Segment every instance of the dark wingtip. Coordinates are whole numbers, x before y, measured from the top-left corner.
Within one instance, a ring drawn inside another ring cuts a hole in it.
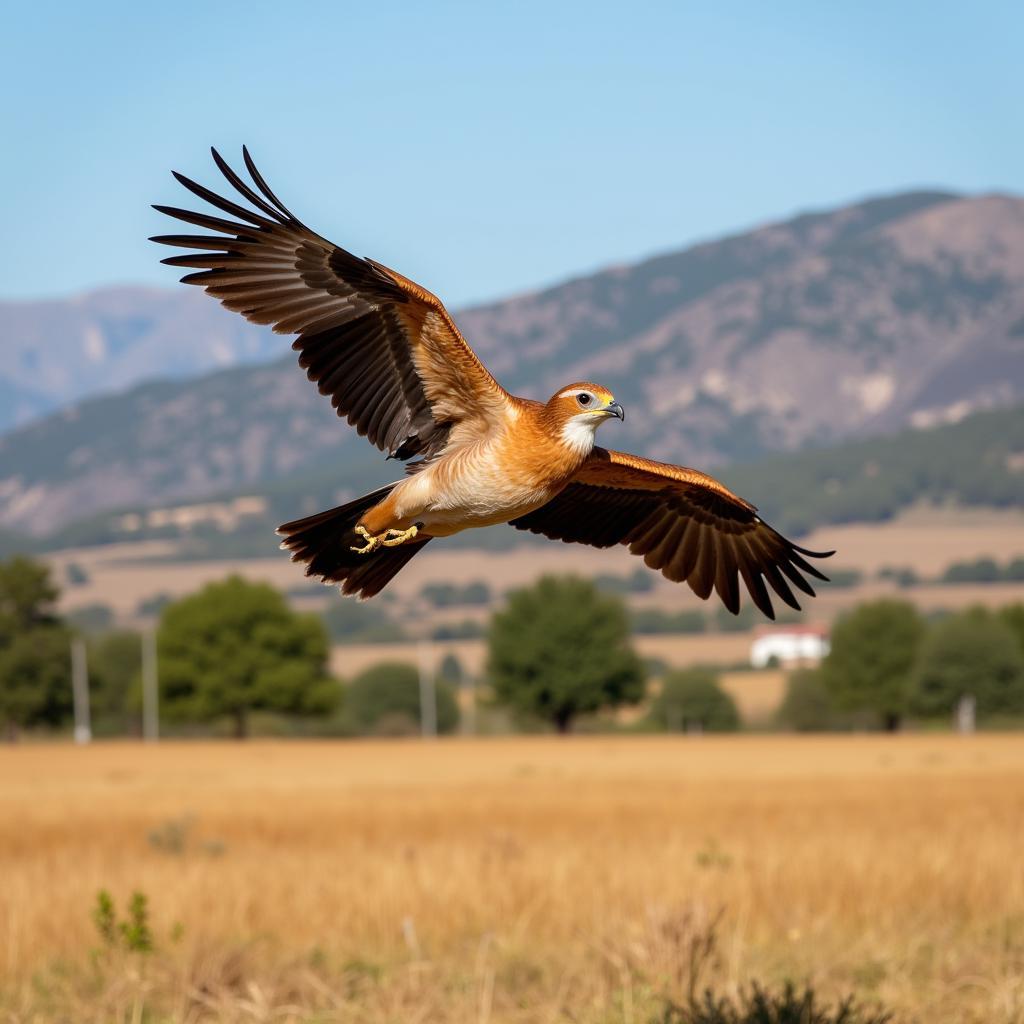
[[[832,556],[836,553],[836,549],[828,551],[815,551],[807,549],[795,544],[792,544],[793,549],[804,555],[816,558],[828,558]]]

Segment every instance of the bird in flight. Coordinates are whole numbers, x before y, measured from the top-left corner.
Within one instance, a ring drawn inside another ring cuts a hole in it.
[[[307,228],[274,196],[243,146],[243,158],[252,182],[248,183],[213,149],[214,162],[245,205],[223,197],[176,172],[181,185],[232,219],[160,205],[157,211],[211,233],[160,235],[151,240],[194,251],[162,260],[165,264],[192,269],[181,281],[201,286],[227,308],[283,334],[294,334],[299,363],[340,415],[390,458],[408,460],[404,478],[341,506],[280,526],[283,545],[310,575],[366,599],[378,593],[429,542],[467,529],[504,523],[554,539],[602,548],[622,544],[672,581],[684,581],[703,600],[715,592],[734,615],[740,609],[740,578],[757,608],[774,619],[769,587],[790,607],[800,608],[792,589],[815,595],[805,576],[828,579],[806,559],[832,555],[799,548],[761,520],[755,507],[705,473],[595,446],[595,430],[608,419],[624,419],[624,410],[607,388],[588,381],[561,386],[546,403],[512,396],[494,379],[465,340],[442,302],[423,287],[370,258],[359,258]]]

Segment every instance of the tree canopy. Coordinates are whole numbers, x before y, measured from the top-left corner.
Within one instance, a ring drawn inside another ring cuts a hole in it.
[[[825,731],[835,726],[837,717],[832,699],[822,680],[819,668],[800,668],[789,674],[784,699],[777,712],[778,722],[798,732]]]
[[[338,700],[339,688],[327,673],[328,641],[320,618],[296,613],[289,608],[283,595],[267,584],[252,583],[232,575],[166,607],[162,614],[158,636],[160,668],[161,706],[169,716],[202,721],[231,716],[237,737],[246,735],[248,714],[252,710],[267,710],[297,714],[320,714],[328,712]]]
[[[629,643],[629,620],[621,598],[601,593],[592,583],[573,577],[546,576],[530,587],[510,594],[506,608],[493,616],[489,636],[489,676],[498,699],[516,709],[551,721],[560,732],[567,732],[576,715],[639,700],[643,695],[643,666]]]
[[[17,556],[0,564],[0,719],[9,735],[14,736],[19,728],[28,728],[40,725],[54,727],[61,725],[69,718],[72,708],[69,653],[70,633],[56,616],[55,604],[60,592],[51,577],[48,567],[24,556]]]
[[[821,665],[823,683],[837,706],[844,710],[862,710],[874,713],[887,729],[896,729],[908,709],[913,668],[925,630],[925,624],[912,604],[904,601],[887,599],[862,604],[838,621],[832,631],[830,652]]]
[[[419,732],[421,719],[419,673],[413,665],[399,662],[385,662],[372,666],[356,677],[346,688],[345,701],[346,713],[356,730],[363,733],[398,735],[411,735]],[[438,678],[434,684],[436,703],[438,733],[452,733],[458,725],[459,713],[452,685]]]
[[[735,702],[721,687],[714,670],[696,667],[671,672],[664,678],[661,690],[651,706],[650,719],[660,727],[672,731],[728,732],[739,729],[740,719]]]
[[[117,630],[93,637],[89,645],[89,664],[91,711],[93,731],[97,735],[140,732],[142,637],[135,632]]]
[[[913,707],[918,713],[928,716],[950,716],[962,697],[974,697],[978,715],[1024,712],[1024,654],[1013,631],[1004,619],[982,608],[975,608],[935,623],[923,643],[920,658],[914,678]]]

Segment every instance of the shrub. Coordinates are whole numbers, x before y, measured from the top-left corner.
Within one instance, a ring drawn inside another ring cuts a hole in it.
[[[653,590],[656,580],[655,572],[642,568],[637,568],[631,575],[625,576],[606,574],[600,574],[594,577],[593,581],[598,590],[608,594],[626,595],[632,593],[645,593]]]
[[[721,688],[714,672],[705,668],[690,668],[669,673],[663,681],[662,689],[651,706],[650,719],[657,726],[672,731],[692,731],[724,732],[737,730],[740,722],[735,702]]]
[[[96,902],[92,915],[94,924],[102,941],[109,947],[119,946],[130,952],[143,953],[152,952],[154,945],[152,932],[149,924],[148,901],[145,894],[137,891],[132,894],[129,902],[127,915],[124,920],[118,920],[113,900],[107,890],[101,890],[97,893]]]
[[[972,562],[964,562],[954,563],[947,568],[941,578],[942,582],[949,583],[988,583],[1000,581],[1002,573],[996,562],[991,558],[980,558]]]
[[[878,575],[878,579],[888,579],[895,583],[897,587],[904,589],[917,585],[920,581],[917,572],[909,567],[896,567],[886,566],[879,570]]]
[[[913,703],[915,710],[924,715],[950,715],[962,696],[974,696],[979,715],[1024,712],[1024,654],[1013,631],[1006,621],[981,608],[975,608],[937,623],[925,639],[914,679]]]
[[[485,635],[487,629],[478,621],[471,618],[455,622],[440,623],[431,630],[431,639],[438,641],[448,641],[466,639],[477,639]]]
[[[845,568],[830,568],[828,572],[831,587],[844,589],[858,586],[863,580],[863,574],[859,569]]]
[[[704,613],[698,610],[683,611],[673,614],[667,613],[659,609],[635,609],[631,616],[631,628],[634,633],[642,635],[675,634],[694,634],[706,632],[707,623]]]
[[[850,996],[834,1007],[821,1005],[810,986],[799,993],[790,981],[780,993],[770,993],[756,984],[736,999],[718,998],[709,990],[700,999],[692,999],[686,1007],[670,1003],[661,1014],[652,1019],[651,1024],[886,1024],[893,1019],[890,1013],[879,1011],[871,1011],[859,1005]]]
[[[836,712],[831,696],[823,683],[819,669],[803,668],[795,671],[788,677],[785,697],[777,713],[777,718],[780,723],[798,732],[825,731],[835,726]]]
[[[65,569],[65,577],[69,586],[76,586],[83,585],[89,582],[90,577],[87,571],[79,564],[74,562],[69,562]]]
[[[438,670],[438,678],[456,687],[462,684],[466,677],[462,664],[454,653],[449,652],[444,655]]]
[[[492,596],[490,588],[484,581],[474,581],[464,585],[459,585],[447,583],[434,583],[425,585],[420,592],[422,598],[436,607],[441,608],[461,606],[479,606],[489,604]]]
[[[410,664],[398,662],[383,662],[366,670],[355,678],[346,689],[345,698],[346,711],[356,729],[365,734],[388,735],[411,735],[420,732],[420,683],[418,670]],[[452,733],[458,725],[459,714],[453,688],[446,682],[437,678],[435,685],[438,733]]]

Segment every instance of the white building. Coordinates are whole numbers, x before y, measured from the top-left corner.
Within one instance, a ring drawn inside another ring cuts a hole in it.
[[[758,628],[751,647],[750,660],[752,667],[765,668],[773,658],[781,665],[788,666],[799,664],[817,665],[829,652],[829,632],[825,627],[816,625],[786,625]]]

